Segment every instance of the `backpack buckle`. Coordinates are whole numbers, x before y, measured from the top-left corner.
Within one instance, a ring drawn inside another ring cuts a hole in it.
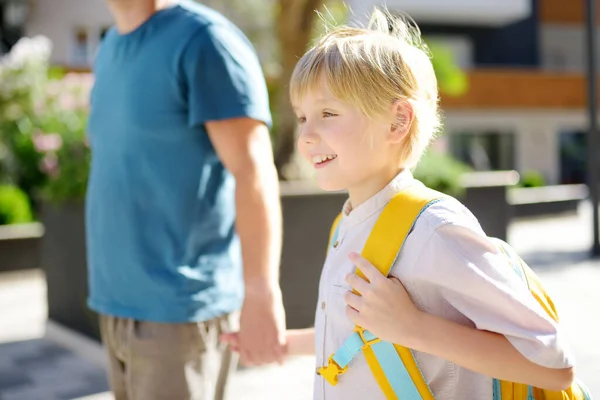
[[[370,346],[381,341],[381,339],[375,336],[368,331],[361,327],[357,326],[353,329],[357,332],[364,344],[363,348],[366,347]]]
[[[316,373],[324,378],[327,382],[333,386],[336,386],[338,382],[338,375],[345,373],[347,371],[348,367],[341,368],[333,359],[333,355],[331,355],[328,361],[328,365],[324,366],[325,367],[318,368]]]

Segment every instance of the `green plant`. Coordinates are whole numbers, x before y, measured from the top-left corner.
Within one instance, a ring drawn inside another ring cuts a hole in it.
[[[18,85],[10,84],[0,80],[0,116],[2,116],[0,143],[3,144],[4,152],[0,151],[0,180],[15,184],[24,190],[31,199],[41,199],[53,202],[62,202],[72,200],[82,200],[85,196],[89,171],[90,152],[85,135],[85,128],[89,109],[88,100],[93,81],[92,74],[65,73],[58,69],[49,67],[49,52],[43,52],[40,56],[38,48],[46,41],[39,39],[25,39],[24,44],[16,45],[17,53],[21,55],[15,58],[26,61],[16,63],[10,59],[16,57],[11,53],[0,65],[0,76],[8,76],[22,83]]]
[[[11,224],[26,223],[32,221],[32,211],[26,194],[22,190],[15,186],[11,185],[0,185],[0,225]]]
[[[423,155],[420,162],[413,172],[415,178],[421,181],[427,186],[431,188],[455,197],[459,197],[464,193],[464,189],[461,184],[460,180],[462,175],[473,170],[468,166],[446,154],[431,150]]]
[[[546,186],[546,182],[544,176],[538,171],[529,170],[522,173],[518,186],[526,188],[541,187]]]
[[[465,73],[456,62],[454,54],[450,48],[433,40],[426,40],[431,56],[431,61],[437,78],[439,89],[441,93],[449,96],[458,97],[464,94],[468,89],[468,79]]]
[[[36,112],[41,103],[46,85],[49,58],[51,49],[50,41],[44,37],[22,38],[8,54],[0,57],[0,182],[7,182],[16,184],[31,196],[34,190],[43,183],[44,177],[37,167],[40,157],[35,151],[28,137],[33,129],[33,124],[31,118]]]

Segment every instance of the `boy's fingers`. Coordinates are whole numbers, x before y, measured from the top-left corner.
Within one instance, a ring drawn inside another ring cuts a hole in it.
[[[237,333],[225,333],[220,335],[220,341],[231,345],[237,345],[239,341],[239,339]]]
[[[359,321],[360,317],[360,316],[359,312],[355,310],[355,309],[348,305],[346,307],[346,314],[349,319],[356,324],[360,325]]]
[[[354,264],[364,275],[372,283],[375,279],[379,279],[382,276],[380,272],[368,261],[356,252],[351,252],[348,257]]]
[[[361,311],[362,307],[363,301],[362,297],[359,296],[350,291],[349,291],[344,295],[346,304],[355,310],[359,312]]]
[[[365,293],[369,286],[369,282],[368,282],[364,279],[356,274],[352,273],[354,274],[348,274],[346,278],[347,283],[355,290],[360,294]]]

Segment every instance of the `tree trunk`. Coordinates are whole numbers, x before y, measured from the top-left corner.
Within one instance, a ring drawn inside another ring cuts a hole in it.
[[[290,79],[298,59],[304,54],[310,41],[314,22],[317,17],[316,10],[325,2],[322,0],[279,0],[279,11],[276,19],[281,58],[282,71],[279,78],[280,82],[275,107],[280,122],[276,133],[277,139],[277,148],[275,154],[275,162],[281,179],[285,179],[284,168],[291,160],[295,147],[296,118],[290,104],[288,91]]]

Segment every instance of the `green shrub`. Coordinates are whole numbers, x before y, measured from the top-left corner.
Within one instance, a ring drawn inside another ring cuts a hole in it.
[[[531,171],[526,171],[521,174],[521,178],[519,182],[518,186],[528,188],[537,187],[541,187],[546,186],[546,182],[544,176],[538,171],[529,170]]]
[[[0,225],[9,224],[26,223],[32,221],[32,213],[28,198],[26,194],[22,190],[15,186],[7,185],[0,185]]]
[[[460,179],[463,174],[472,170],[469,166],[455,159],[449,155],[433,151],[429,151],[423,155],[419,164],[413,172],[415,178],[419,180],[429,187],[454,197],[459,197],[464,193],[464,189],[461,184]]]

